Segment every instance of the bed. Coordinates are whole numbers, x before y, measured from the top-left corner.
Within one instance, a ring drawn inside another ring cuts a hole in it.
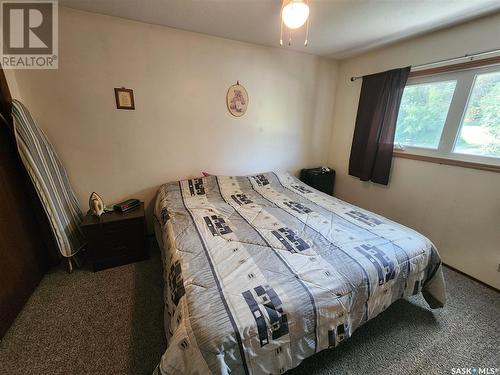
[[[155,203],[156,235],[161,248],[164,273],[165,329],[169,346],[154,373],[163,375],[200,374],[282,374],[321,350],[335,347],[351,336],[356,329],[385,310],[393,301],[422,292],[431,309],[442,307],[445,302],[445,290],[440,258],[432,243],[424,236],[404,226],[311,188],[289,174],[272,172],[249,176],[212,176],[169,183],[160,187]]]

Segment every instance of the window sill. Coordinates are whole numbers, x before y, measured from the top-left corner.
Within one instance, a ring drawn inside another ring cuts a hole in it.
[[[473,162],[459,160],[439,157],[422,155],[412,154],[407,152],[394,150],[393,157],[415,160],[434,163],[461,167],[481,170],[493,172],[500,173],[500,166],[488,164]]]

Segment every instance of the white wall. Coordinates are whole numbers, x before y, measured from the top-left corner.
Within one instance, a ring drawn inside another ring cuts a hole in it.
[[[59,69],[52,71],[16,71],[17,85],[25,103],[56,148],[66,167],[82,208],[86,210],[90,193],[96,190],[108,204],[133,196],[150,202],[160,184],[174,180],[201,175],[201,171],[220,174],[245,174],[276,169],[295,171],[301,168],[326,163],[330,136],[337,66],[334,61],[277,48],[270,48],[69,9],[60,8]],[[237,119],[228,113],[225,100],[227,89],[238,80],[245,86],[249,94],[249,107],[245,116]],[[134,88],[136,111],[115,109],[114,87]]]
[[[353,83],[348,80],[352,76],[363,75],[409,65],[413,65],[500,47],[500,14],[442,31],[349,59],[341,61],[339,70],[329,162],[337,171],[336,194],[340,198],[379,213],[413,228],[428,236],[435,243],[443,258],[444,262],[500,289],[500,273],[496,271],[500,260],[500,174],[496,173],[397,158],[393,159],[392,175],[388,187],[366,182],[348,175],[348,164],[361,84],[361,79]]]

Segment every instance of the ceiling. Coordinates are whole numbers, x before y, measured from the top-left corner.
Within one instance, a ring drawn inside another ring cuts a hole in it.
[[[349,57],[386,44],[500,11],[500,1],[496,0],[310,0],[311,17],[309,45],[304,47],[304,27],[292,35],[292,47],[282,47],[313,54],[335,58]],[[59,0],[60,5],[88,11],[222,37],[262,45],[279,47],[280,17],[281,0]],[[284,37],[284,43],[288,40],[287,33]]]

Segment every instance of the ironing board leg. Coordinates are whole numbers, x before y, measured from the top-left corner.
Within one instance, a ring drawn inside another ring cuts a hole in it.
[[[67,257],[66,260],[67,258],[67,263],[68,273],[70,273],[70,275],[73,271],[72,257]]]
[[[81,268],[82,263],[81,262],[79,257],[79,253],[77,254],[76,254],[72,257],[72,261],[73,260],[75,265],[77,268]]]

